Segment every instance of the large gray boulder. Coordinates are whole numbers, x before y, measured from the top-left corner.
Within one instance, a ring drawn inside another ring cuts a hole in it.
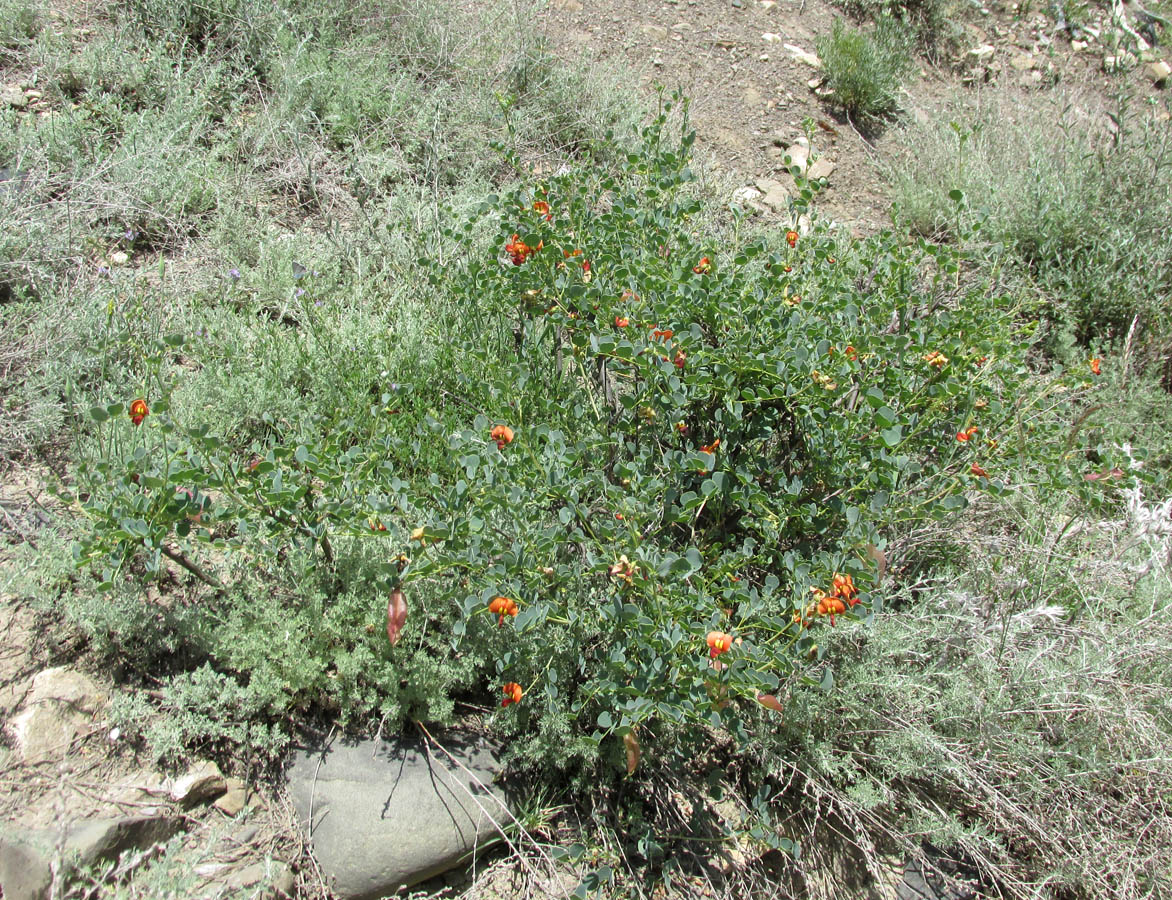
[[[339,897],[349,900],[377,900],[452,868],[498,832],[493,820],[503,825],[509,821],[503,792],[492,784],[499,767],[490,746],[474,736],[447,733],[436,738],[463,765],[463,769],[433,746],[430,754],[419,740],[345,742],[338,740],[296,751],[287,782],[301,824],[309,836],[317,859]]]

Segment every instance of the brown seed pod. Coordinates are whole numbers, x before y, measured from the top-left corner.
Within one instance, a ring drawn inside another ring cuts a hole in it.
[[[406,621],[408,609],[402,590],[397,588],[391,591],[387,609],[387,635],[391,645],[395,646],[400,639],[402,630]]]

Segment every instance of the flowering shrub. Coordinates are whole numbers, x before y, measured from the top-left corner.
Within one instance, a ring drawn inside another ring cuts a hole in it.
[[[858,243],[823,227],[801,236],[789,226],[753,238],[705,242],[687,163],[692,135],[670,142],[661,116],[618,174],[575,170],[488,200],[472,218],[444,230],[444,247],[466,247],[487,230],[495,236],[490,250],[429,263],[432,281],[454,310],[437,331],[462,348],[455,365],[427,373],[428,391],[393,395],[389,385],[374,385],[370,408],[339,410],[315,441],[232,448],[205,430],[181,432],[171,421],[167,396],[135,400],[128,425],[119,403],[99,409],[103,458],[81,472],[91,530],[78,555],[101,570],[103,584],[173,562],[217,589],[230,589],[225,558],[299,572],[287,602],[295,612],[313,574],[330,597],[346,595],[345,617],[308,619],[331,633],[314,689],[357,714],[379,707],[391,726],[405,718],[451,717],[453,695],[492,713],[519,758],[567,766],[607,758],[640,760],[721,728],[742,742],[774,720],[794,691],[833,684],[819,641],[819,630],[867,619],[878,602],[878,570],[887,536],[925,517],[954,515],[970,490],[1000,491],[1012,456],[1001,440],[1020,446],[1030,425],[1025,356],[1032,328],[996,293],[956,291],[959,261],[949,249],[887,233]]]

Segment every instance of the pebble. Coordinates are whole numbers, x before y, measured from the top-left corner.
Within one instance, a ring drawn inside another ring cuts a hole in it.
[[[1158,84],[1165,81],[1172,73],[1172,67],[1164,60],[1159,60],[1148,65],[1145,70],[1148,76],[1153,82]]]

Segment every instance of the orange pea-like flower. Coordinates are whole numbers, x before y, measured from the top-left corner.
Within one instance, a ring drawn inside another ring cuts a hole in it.
[[[845,356],[850,360],[854,362],[857,358],[857,352],[853,345],[848,344],[843,351]]]
[[[139,426],[149,413],[148,405],[144,399],[138,398],[131,403],[129,410],[129,416],[133,425]]]
[[[704,445],[700,447],[701,452],[712,454],[719,448],[721,442],[719,438],[707,445]]]
[[[852,576],[848,574],[843,575],[836,572],[832,579],[832,595],[845,601],[848,605],[853,606],[858,602],[858,588],[854,585]]]
[[[543,240],[535,247],[531,247],[520,240],[519,235],[515,233],[512,237],[511,241],[505,246],[505,251],[510,255],[513,265],[519,266],[525,262],[530,255],[542,249],[543,245]]]
[[[652,334],[653,340],[661,340],[665,342],[669,340],[673,336],[674,332],[670,329],[664,329],[654,328]]]
[[[490,438],[497,442],[498,449],[502,449],[514,440],[514,431],[509,427],[505,425],[498,425],[493,427],[490,433]]]
[[[785,237],[786,241],[791,248],[795,247],[799,237],[799,235],[797,231],[791,229],[787,231]]]
[[[490,613],[498,615],[498,627],[503,626],[506,615],[514,617],[518,614],[518,607],[515,601],[509,598],[502,596],[495,596],[487,607]]]
[[[726,633],[717,631],[710,631],[707,636],[706,641],[710,651],[710,658],[714,659],[729,650],[733,642],[732,636]]]
[[[682,420],[677,422],[675,427],[678,433],[682,436],[686,436],[689,432],[689,426]]]
[[[1099,375],[1101,371],[1101,359],[1096,357],[1089,359],[1089,364],[1092,374]]]
[[[519,703],[523,696],[523,691],[521,686],[515,682],[509,682],[502,685],[502,690],[504,697],[501,706],[506,707],[513,703]]]
[[[986,470],[975,462],[970,465],[970,470],[973,475],[987,478],[988,474]]]
[[[697,265],[694,266],[692,270],[696,274],[706,274],[710,272],[711,266],[709,258],[705,256],[701,258]]]
[[[625,317],[617,316],[614,319],[614,323],[615,327],[620,328],[625,328],[629,326],[629,319]]]
[[[923,359],[930,365],[938,369],[942,369],[950,361],[947,357],[939,351],[934,350],[923,356]]]
[[[957,433],[956,436],[957,441],[964,442],[968,442],[974,435],[978,433],[978,428],[975,426],[969,426],[969,427]]]
[[[675,366],[681,370],[685,367],[686,359],[686,354],[681,350],[677,350],[673,361]]]
[[[543,216],[546,221],[550,221],[552,216],[548,202],[542,200],[534,201],[533,208],[534,210]]]

